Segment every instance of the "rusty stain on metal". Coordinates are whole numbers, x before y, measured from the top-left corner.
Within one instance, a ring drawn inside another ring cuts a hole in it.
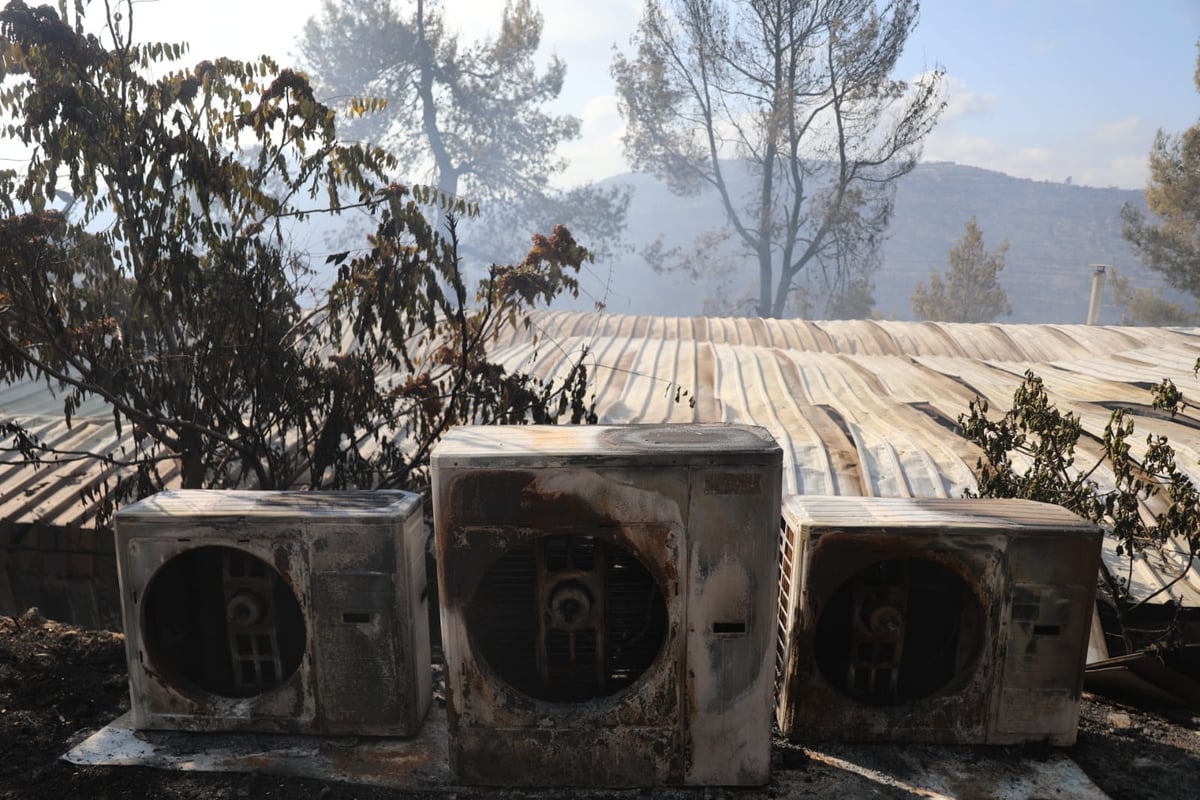
[[[645,426],[464,428],[450,432],[433,454],[434,496],[452,772],[465,783],[499,785],[653,786],[675,784],[762,784],[769,776],[772,643],[775,637],[775,560],[781,452],[761,428],[722,425],[649,425]]]
[[[1034,741],[1067,746],[1075,741],[1079,699],[1100,554],[1101,529],[1056,506],[1028,501],[941,500],[794,496],[784,499],[782,557],[786,570],[780,584],[777,722],[787,736],[808,741],[826,740],[1007,744]]]

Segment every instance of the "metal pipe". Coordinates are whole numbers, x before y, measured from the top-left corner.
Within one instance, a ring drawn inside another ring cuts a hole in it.
[[[1090,300],[1087,317],[1087,325],[1099,325],[1102,308],[1106,270],[1109,265],[1101,264],[1092,264],[1093,274]]]

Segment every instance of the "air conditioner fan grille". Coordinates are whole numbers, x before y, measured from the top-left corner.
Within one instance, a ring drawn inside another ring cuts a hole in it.
[[[851,698],[869,705],[895,705],[924,698],[963,681],[982,652],[982,608],[974,592],[959,575],[937,561],[923,558],[892,558],[866,565],[825,598],[816,627],[814,647],[817,665],[827,681]]]
[[[182,552],[166,562],[151,579],[140,601],[144,641],[152,669],[166,682],[184,690],[200,690],[218,696],[244,698],[270,691],[290,678],[302,661],[307,633],[303,613],[291,587],[270,564],[245,551],[225,546],[204,546]]]
[[[655,660],[667,636],[667,615],[664,597],[653,575],[630,552],[599,537],[587,535],[551,535],[509,550],[494,563],[473,593],[468,612],[468,625],[476,651],[494,672],[515,689],[534,698],[556,702],[577,702],[613,694],[635,682]]]

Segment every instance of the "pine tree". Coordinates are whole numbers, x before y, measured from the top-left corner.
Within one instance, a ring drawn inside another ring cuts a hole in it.
[[[719,197],[731,231],[757,270],[757,314],[781,317],[795,289],[831,296],[861,294],[863,267],[870,267],[891,216],[894,182],[914,168],[925,136],[942,111],[940,68],[911,86],[890,76],[919,17],[915,0],[776,0],[646,0],[631,56],[617,55],[613,65],[621,111],[628,124],[623,144],[634,169],[652,171],[682,195],[711,187]],[[735,188],[737,170],[748,172],[754,189],[744,193]]]
[[[629,193],[624,188],[587,185],[559,192],[550,183],[567,165],[557,154],[559,146],[580,136],[580,119],[546,111],[562,90],[566,63],[552,55],[543,71],[537,68],[544,19],[529,0],[505,0],[495,36],[466,45],[448,27],[438,4],[424,0],[325,0],[319,15],[307,21],[300,43],[300,54],[320,96],[339,101],[346,112],[344,134],[390,148],[409,178],[431,183],[449,195],[467,195],[480,203],[487,227],[477,235],[467,232],[470,247],[491,259],[514,258],[529,244],[521,232],[565,223],[600,253],[617,244],[623,232]]]
[[[1140,210],[1128,203],[1122,208],[1123,234],[1146,265],[1163,275],[1171,286],[1200,300],[1200,121],[1177,136],[1158,131],[1149,156],[1150,176],[1145,195],[1150,211],[1162,221],[1153,225]],[[1193,81],[1200,92],[1200,55]]]
[[[964,237],[950,249],[945,280],[940,276],[936,269],[932,269],[928,289],[922,282],[917,285],[910,298],[914,313],[919,319],[954,322],[992,322],[999,316],[1011,313],[1011,308],[1005,291],[998,281],[998,275],[1004,268],[1008,242],[1004,242],[991,254],[985,250],[982,234],[974,217],[967,222]]]

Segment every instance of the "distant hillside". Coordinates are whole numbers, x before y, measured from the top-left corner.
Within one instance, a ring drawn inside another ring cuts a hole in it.
[[[1085,322],[1092,274],[1089,263],[1110,263],[1140,287],[1162,287],[1162,281],[1143,267],[1121,237],[1119,211],[1125,201],[1145,205],[1141,191],[1087,187],[1014,178],[1001,173],[948,163],[922,164],[898,183],[894,218],[882,254],[882,270],[876,275],[875,303],[884,316],[911,319],[909,296],[918,281],[927,280],[932,267],[944,272],[949,249],[963,234],[966,221],[975,214],[990,251],[1006,238],[1010,244],[1005,271],[1000,275],[1015,310],[1003,322]],[[633,187],[628,237],[635,251],[611,265],[595,265],[586,285],[589,297],[577,303],[582,307],[596,297],[605,297],[611,312],[698,315],[710,290],[680,275],[656,275],[636,253],[662,235],[666,245],[688,245],[699,233],[723,226],[725,220],[715,193],[678,198],[651,175],[634,174],[608,179]],[[748,292],[757,283],[752,263],[729,265]],[[1116,323],[1120,317],[1107,292],[1103,322]]]
[[[1085,322],[1092,277],[1091,263],[1113,264],[1121,275],[1130,277],[1135,286],[1163,286],[1160,277],[1146,269],[1121,237],[1120,207],[1127,202],[1145,207],[1142,191],[1105,189],[1014,178],[1001,173],[947,163],[922,164],[898,184],[894,219],[883,252],[883,268],[877,279],[875,296],[879,310],[906,319],[912,317],[908,296],[918,281],[927,280],[933,266],[944,272],[949,249],[963,236],[966,221],[974,214],[990,251],[1006,238],[1010,244],[1001,280],[1013,305],[1012,322]],[[1119,322],[1119,314],[1111,305],[1111,293],[1106,294],[1105,322]]]

